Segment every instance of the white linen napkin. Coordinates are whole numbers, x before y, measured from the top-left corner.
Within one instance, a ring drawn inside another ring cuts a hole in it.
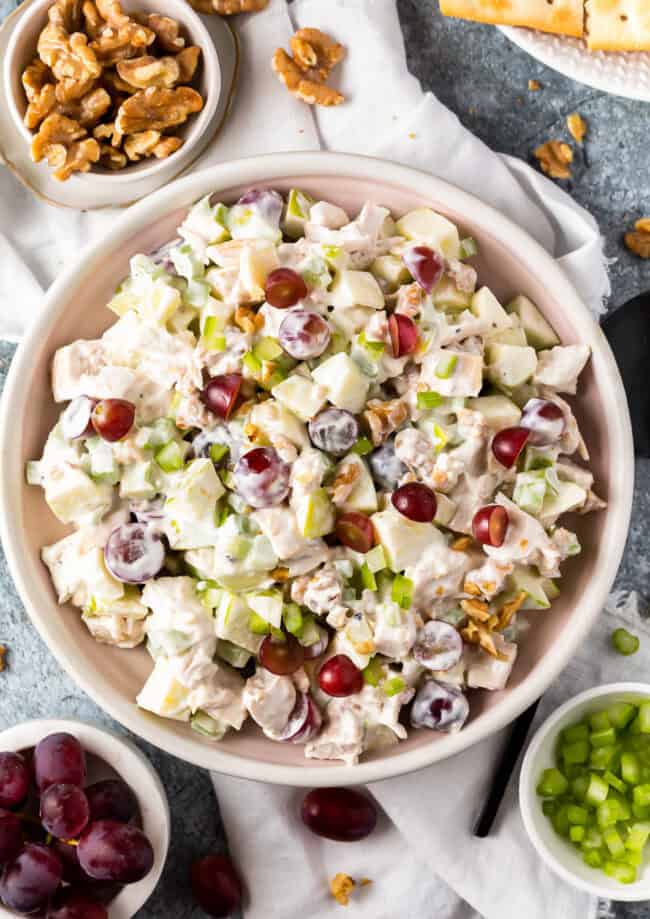
[[[458,119],[409,75],[394,0],[295,0],[289,11],[284,0],[272,0],[267,11],[238,21],[243,50],[242,78],[233,113],[222,134],[194,168],[237,157],[278,150],[329,149],[380,156],[436,174],[479,196],[524,227],[559,261],[595,315],[600,315],[610,287],[595,220],[556,186],[519,160],[497,155],[462,127]],[[586,899],[548,874],[525,839],[514,799],[514,780],[502,810],[502,819],[492,838],[478,842],[470,836],[471,825],[490,778],[490,767],[504,737],[498,736],[449,761],[411,776],[373,785],[372,792],[385,811],[379,831],[364,843],[348,847],[314,838],[303,829],[295,811],[300,797],[295,791],[213,776],[230,843],[252,895],[245,919],[330,916],[337,908],[327,893],[327,879],[339,871],[374,880],[355,897],[355,914],[362,919],[426,919],[464,919],[478,915],[491,919],[519,919],[524,908],[528,919],[584,919],[591,907]],[[37,202],[5,169],[0,172],[0,337],[17,340],[38,309],[41,292],[87,240],[96,239],[118,211],[79,214]],[[270,58],[276,46],[286,46],[294,25],[320,27],[348,46],[348,56],[331,80],[347,97],[344,107],[312,111],[292,97],[270,72]],[[604,632],[613,626],[604,616],[584,649],[547,696],[541,709],[603,678],[623,678],[623,667],[604,652]],[[625,678],[634,677],[627,662]]]

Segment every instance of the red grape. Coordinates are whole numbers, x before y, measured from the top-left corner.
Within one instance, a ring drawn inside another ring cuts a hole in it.
[[[279,504],[287,497],[290,487],[290,467],[281,458],[275,449],[270,447],[260,447],[249,451],[242,456],[237,463],[234,470],[237,491],[248,504],[258,508]]]
[[[436,513],[437,505],[436,495],[429,487],[421,483],[412,482],[404,485],[395,490],[391,497],[391,503],[403,516],[413,521],[427,523],[433,521]]]
[[[373,546],[375,537],[373,525],[369,517],[361,512],[346,512],[337,519],[335,529],[335,535],[342,544],[357,552],[364,553],[368,552]]]
[[[62,783],[77,785],[83,788],[86,778],[86,762],[84,752],[77,738],[67,733],[58,733],[49,735],[40,741],[34,750],[34,768],[37,787],[42,793],[49,785]]]
[[[201,394],[201,400],[208,409],[224,420],[228,419],[235,405],[242,383],[242,375],[237,372],[214,376],[207,384]]]
[[[504,542],[509,523],[509,517],[505,508],[500,505],[488,505],[479,509],[475,514],[472,521],[472,532],[475,540],[481,544],[499,548]]]
[[[258,211],[265,221],[272,226],[279,227],[280,220],[284,204],[281,195],[276,191],[272,189],[260,188],[251,188],[237,200],[237,205],[246,205]]]
[[[154,856],[152,846],[145,834],[137,826],[110,820],[101,820],[89,824],[80,837],[78,847],[78,857],[82,868],[92,879],[114,881],[124,884],[137,882],[147,875],[153,866]]]
[[[149,580],[159,573],[165,563],[165,548],[159,532],[150,524],[142,523],[128,523],[119,526],[111,532],[104,549],[104,555],[106,566],[112,575],[122,582],[138,584]]]
[[[265,294],[267,302],[272,306],[279,309],[285,309],[293,306],[308,295],[308,288],[302,276],[290,268],[282,267],[269,272],[265,284]]]
[[[415,660],[424,667],[433,671],[446,671],[455,666],[461,658],[463,653],[463,641],[457,629],[451,624],[438,620],[430,620],[418,631],[412,653]]]
[[[341,456],[348,452],[354,445],[359,438],[359,428],[358,423],[354,416],[348,411],[336,408],[329,408],[322,411],[308,422],[308,433],[313,445],[318,449],[336,456]]]
[[[193,863],[191,870],[191,883],[194,899],[207,914],[218,919],[225,919],[240,905],[242,898],[242,884],[238,874],[231,860],[225,855],[209,855]]]
[[[469,705],[463,693],[454,686],[437,682],[433,680],[428,680],[421,686],[416,695],[411,710],[411,726],[418,728],[423,727],[447,733],[459,730],[463,725],[469,713]]]
[[[28,765],[23,756],[14,752],[0,752],[0,807],[11,808],[22,803],[28,794],[30,783],[30,773]]]
[[[310,645],[303,646],[305,660],[313,660],[321,656],[327,649],[330,639],[330,633],[324,628],[317,624],[316,627],[320,636],[319,640]]]
[[[411,354],[416,350],[418,343],[418,330],[416,325],[413,320],[405,315],[395,313],[390,316],[388,322],[393,354],[397,358]]]
[[[92,425],[96,433],[103,439],[109,442],[119,441],[127,435],[133,426],[135,418],[135,407],[133,403],[123,399],[103,399],[96,404],[92,412],[91,419]]]
[[[264,667],[271,672],[278,675],[288,675],[293,673],[303,665],[304,659],[303,648],[292,635],[285,635],[284,639],[271,635],[267,635],[259,648],[259,660]]]
[[[42,824],[47,831],[53,836],[60,839],[72,839],[78,836],[86,826],[89,819],[89,805],[85,794],[80,787],[68,784],[55,784],[50,786],[41,794],[40,805],[40,816]]]
[[[536,446],[545,446],[557,442],[563,435],[566,425],[564,414],[561,408],[553,401],[534,398],[529,400],[524,407],[520,425],[530,431],[528,442]]]
[[[295,704],[286,726],[277,739],[281,741],[287,741],[295,744],[300,743],[305,743],[317,735],[321,728],[322,720],[320,711],[308,693],[298,693]]]
[[[80,396],[70,402],[64,411],[61,416],[61,431],[65,439],[72,440],[92,435],[94,431],[91,418],[96,402],[96,401],[85,396]]]
[[[34,912],[45,905],[50,897],[58,887],[62,878],[62,871],[60,859],[54,851],[46,846],[28,843],[17,857],[5,866],[0,882],[0,898],[4,904],[20,913],[27,914]]]
[[[92,899],[85,892],[68,888],[61,888],[55,895],[48,908],[46,919],[108,919],[108,912],[105,906]]]
[[[371,834],[375,828],[377,820],[377,810],[371,799],[356,791],[346,788],[319,788],[308,792],[303,800],[301,814],[303,822],[311,831],[320,836],[342,842],[354,842],[365,838]]]
[[[437,284],[442,276],[444,269],[444,261],[435,251],[426,246],[420,245],[408,249],[403,255],[403,261],[407,269],[416,282],[429,294]]]
[[[320,356],[328,347],[331,337],[331,329],[326,320],[316,313],[303,310],[292,310],[283,320],[278,331],[278,340],[284,351],[296,360],[308,360]]]
[[[122,779],[106,779],[89,786],[84,790],[89,804],[91,821],[106,819],[116,820],[122,822],[127,822],[133,818],[137,810],[136,800],[129,786]]]
[[[500,464],[508,468],[512,467],[516,462],[519,456],[530,437],[530,432],[527,428],[521,427],[512,427],[500,430],[494,437],[492,443],[492,453]]]
[[[389,438],[384,444],[369,455],[368,460],[374,480],[383,490],[393,490],[397,485],[399,481],[407,472],[407,468],[397,456],[394,438]]]
[[[66,841],[55,839],[52,843],[52,848],[58,855],[62,864],[63,878],[68,884],[82,885],[92,883],[92,879],[89,878],[82,869],[79,863],[77,850],[77,846]]]
[[[18,816],[10,811],[0,808],[0,864],[3,864],[15,858],[20,851],[23,845],[23,840],[22,825]]]
[[[339,697],[345,697],[360,692],[363,688],[363,676],[361,671],[345,654],[337,654],[325,662],[321,668],[318,676],[320,688],[330,696]]]

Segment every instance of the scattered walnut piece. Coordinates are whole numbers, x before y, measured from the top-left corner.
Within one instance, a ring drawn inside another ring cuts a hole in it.
[[[245,332],[251,334],[255,332],[264,325],[264,318],[258,314],[249,306],[244,304],[237,307],[233,318],[236,325]]]
[[[490,614],[488,605],[485,601],[471,598],[473,599],[464,599],[460,601],[461,608],[470,618],[475,619],[481,622],[487,622],[490,617]]]
[[[179,68],[179,75],[178,82],[183,83],[189,83],[193,78],[199,63],[201,53],[201,49],[197,46],[189,46],[177,54],[175,58]]]
[[[471,620],[466,626],[461,629],[461,635],[468,643],[478,645],[489,654],[498,659],[505,659],[503,655],[497,650],[493,637],[489,628],[482,624]]]
[[[116,119],[116,127],[121,133],[128,134],[148,130],[163,130],[184,123],[190,114],[200,111],[203,106],[203,99],[197,91],[189,87],[180,87],[173,89],[150,87],[135,94],[123,102],[118,111]]]
[[[0,672],[5,670],[6,665],[6,661],[7,649],[5,645],[0,645]]]
[[[283,582],[288,581],[289,577],[289,568],[283,567],[277,567],[271,571],[270,574],[273,579],[278,582]]]
[[[93,130],[93,136],[99,140],[108,140],[109,144],[117,149],[121,145],[123,137],[116,129],[114,123],[105,123],[96,126]]]
[[[100,87],[88,93],[79,100],[57,105],[56,112],[79,122],[82,127],[95,126],[99,120],[109,109],[112,103],[110,96],[106,90]]]
[[[551,140],[539,146],[534,151],[535,156],[539,162],[543,172],[552,178],[561,179],[567,179],[571,177],[571,172],[570,165],[573,161],[573,152],[571,148],[567,143],[557,140]]]
[[[567,116],[567,127],[570,134],[578,144],[581,144],[587,132],[587,125],[586,123],[579,113],[575,112]]]
[[[624,239],[625,244],[628,249],[638,256],[644,259],[650,258],[650,218],[646,217],[636,221],[634,225],[635,229],[626,233]]]
[[[539,91],[541,88],[541,84],[535,79],[529,79],[528,84],[528,90],[532,92]]]
[[[180,34],[179,22],[171,18],[160,14],[153,13],[148,15],[146,21],[147,25],[155,34],[157,39],[164,51],[171,53],[180,52],[185,46],[185,40]]]
[[[343,906],[348,906],[350,895],[356,886],[356,882],[348,875],[343,873],[337,873],[331,881],[329,885],[331,894],[338,903]]]
[[[152,155],[154,148],[161,138],[160,132],[155,130],[151,130],[129,134],[124,141],[123,150],[130,161],[137,161],[144,157]]]
[[[100,148],[98,142],[93,138],[88,138],[73,143],[68,149],[63,163],[54,170],[53,177],[59,181],[65,181],[75,172],[88,172],[93,164],[98,162],[100,155]]]
[[[293,57],[281,48],[276,49],[272,61],[272,68],[291,93],[308,104],[327,106],[340,105],[344,100],[343,95],[325,83],[331,71],[344,58],[345,48],[325,33],[317,29],[305,28],[298,31],[290,40]]]
[[[50,83],[52,79],[52,75],[48,66],[37,57],[27,66],[22,75],[21,80],[26,96],[29,102],[38,97],[44,87]]]
[[[182,146],[183,142],[182,138],[174,136],[164,136],[154,147],[152,153],[155,158],[159,159],[163,159],[168,157]]]
[[[514,598],[501,606],[498,612],[498,620],[497,627],[500,632],[509,625],[515,615],[519,610],[527,597],[527,593],[523,590],[518,592]]]
[[[374,399],[369,401],[363,415],[368,427],[374,445],[379,446],[386,440],[388,436],[399,428],[408,418],[408,407],[402,399],[391,400],[384,402]]]
[[[94,1],[92,0],[87,0],[83,4],[82,9],[84,20],[84,31],[91,39],[95,39],[99,36],[101,32],[106,26],[106,22],[100,14]]]
[[[361,474],[358,464],[350,462],[342,465],[329,489],[333,504],[338,507],[342,507],[348,499],[356,487]]]
[[[80,0],[56,0],[48,10],[48,17],[49,21],[62,27],[66,32],[70,33],[78,30],[81,24],[82,10]]]
[[[128,84],[139,89],[145,89],[149,87],[161,87],[170,88],[179,80],[180,72],[180,67],[175,57],[169,56],[158,58],[148,55],[117,62],[116,69],[118,76]]]
[[[76,141],[84,137],[86,132],[79,124],[66,116],[51,114],[46,117],[32,141],[31,148],[31,154],[34,162],[38,162],[44,158],[49,160],[49,156],[57,156],[54,152],[48,150],[53,146],[66,148]]]

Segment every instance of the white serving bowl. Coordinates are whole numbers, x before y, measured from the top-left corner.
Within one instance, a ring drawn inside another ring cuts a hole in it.
[[[108,187],[131,185],[137,198],[137,183],[154,176],[177,173],[182,163],[194,159],[193,151],[208,128],[217,108],[221,89],[221,73],[218,55],[213,41],[201,18],[185,0],[123,0],[122,6],[126,13],[160,13],[179,21],[187,45],[196,45],[202,49],[197,75],[190,85],[200,92],[204,100],[203,109],[173,131],[185,141],[180,148],[165,159],[145,158],[117,171],[105,170],[94,165],[88,173],[75,173],[68,181],[83,182],[87,187],[87,192],[91,197],[93,189],[100,191]],[[16,127],[25,139],[26,146],[30,145],[34,135],[25,125],[23,119],[28,105],[20,79],[25,67],[35,58],[38,38],[47,21],[47,12],[54,0],[27,0],[19,22],[11,37],[3,63],[7,103]],[[42,162],[43,169],[50,169],[46,162]]]
[[[523,760],[519,783],[519,802],[524,826],[535,849],[550,868],[566,882],[597,897],[622,901],[639,901],[650,900],[650,865],[647,861],[640,871],[640,878],[632,884],[622,884],[601,871],[585,864],[576,848],[567,840],[556,833],[549,819],[544,815],[536,788],[542,771],[555,765],[554,750],[558,736],[565,727],[582,719],[585,715],[618,701],[631,701],[650,700],[650,684],[630,682],[608,684],[587,690],[574,697],[558,708],[536,731]]]
[[[509,723],[545,691],[572,655],[603,606],[617,570],[628,529],[633,487],[633,446],[626,399],[616,364],[603,334],[556,262],[526,232],[474,197],[428,174],[379,160],[331,153],[292,153],[256,157],[217,165],[171,184],[126,211],[99,240],[74,259],[49,290],[30,331],[13,360],[5,390],[0,421],[0,531],[14,580],[31,618],[58,661],[103,708],[137,734],[177,756],[204,767],[242,777],[291,785],[346,784],[374,781],[415,770],[464,750]],[[24,462],[37,457],[58,414],[50,395],[49,368],[55,349],[79,337],[95,338],[115,320],[104,306],[128,270],[129,257],[138,252],[151,252],[173,238],[191,203],[211,192],[231,202],[250,186],[264,184],[285,191],[295,185],[356,212],[366,199],[389,206],[397,214],[428,204],[458,222],[462,233],[478,240],[480,254],[473,260],[482,278],[502,300],[522,291],[537,303],[565,342],[584,342],[592,348],[592,359],[582,375],[579,398],[572,400],[590,449],[597,490],[610,502],[607,511],[573,520],[583,546],[583,555],[566,563],[561,596],[546,613],[534,613],[507,690],[498,693],[478,692],[471,696],[471,718],[461,732],[449,735],[413,730],[406,742],[368,754],[355,766],[305,759],[302,746],[268,741],[250,721],[240,733],[231,732],[220,742],[212,745],[180,722],[160,719],[137,708],[134,701],[153,665],[145,649],[125,651],[95,643],[74,608],[58,606],[47,568],[40,562],[40,549],[66,533],[47,508],[40,489],[25,485]]]
[[[166,861],[170,839],[170,813],[165,791],[158,775],[144,755],[129,741],[104,729],[73,719],[38,719],[21,723],[0,732],[0,751],[22,751],[34,747],[42,739],[52,733],[67,732],[77,738],[88,755],[88,784],[107,778],[120,777],[127,783],[135,795],[140,813],[142,828],[151,842],[154,852],[154,863],[148,875],[139,882],[125,886],[107,907],[109,919],[131,919],[150,897],[158,882]],[[14,919],[18,914],[0,905],[0,917]]]

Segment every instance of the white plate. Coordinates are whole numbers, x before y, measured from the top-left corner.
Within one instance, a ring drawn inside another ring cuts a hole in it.
[[[589,52],[585,40],[535,31],[530,29],[501,26],[500,30],[515,44],[546,65],[577,81],[612,94],[644,101],[650,101],[650,52]]]
[[[215,112],[197,143],[183,157],[183,149],[166,164],[167,168],[157,170],[152,175],[133,182],[104,183],[102,188],[83,181],[83,176],[73,176],[65,183],[54,180],[45,161],[37,164],[31,161],[29,147],[22,133],[18,130],[7,104],[0,105],[0,162],[8,167],[20,181],[38,197],[51,204],[82,210],[94,210],[107,207],[126,206],[142,198],[190,170],[195,160],[215,138],[225,122],[229,113],[237,82],[240,56],[238,39],[227,21],[219,16],[200,16],[202,21],[213,40],[217,51],[221,73],[221,91]],[[26,0],[5,21],[0,29],[0,61],[4,57],[11,37],[30,2]],[[3,73],[0,67],[0,100],[5,100],[6,92]],[[160,9],[165,12],[163,0]]]

